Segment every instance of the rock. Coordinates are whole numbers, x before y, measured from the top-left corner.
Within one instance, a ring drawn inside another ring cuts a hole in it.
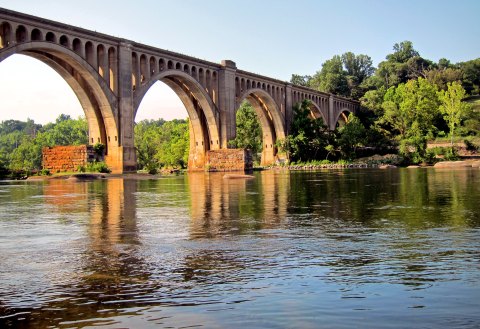
[[[381,165],[377,168],[382,169],[386,169],[397,168],[397,166],[389,164],[385,164]]]
[[[476,168],[480,168],[480,160],[477,160],[472,162],[472,167]]]
[[[256,177],[252,175],[236,174],[227,174],[222,177],[225,179],[252,179]]]
[[[84,181],[101,179],[105,178],[105,175],[93,174],[76,174],[69,177],[68,180],[80,181]]]
[[[465,161],[441,161],[443,162],[439,162],[434,165],[435,168],[456,168],[471,167],[472,165]]]
[[[413,169],[416,168],[420,168],[420,166],[416,165],[411,165],[406,168],[412,169],[413,167]]]

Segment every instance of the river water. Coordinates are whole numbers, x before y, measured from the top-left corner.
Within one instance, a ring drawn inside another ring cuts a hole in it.
[[[480,328],[480,171],[475,169],[443,170],[431,169],[351,170],[302,172],[272,171],[257,172],[253,180],[227,180],[220,174],[199,173],[148,180],[117,178],[87,182],[52,180],[41,182],[0,182],[0,328],[192,328]]]

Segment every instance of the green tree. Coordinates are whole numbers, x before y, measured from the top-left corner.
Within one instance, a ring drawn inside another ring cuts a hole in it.
[[[68,115],[62,114],[56,119],[55,123],[46,124],[37,134],[37,143],[38,143],[44,146],[55,146],[78,145],[88,144],[88,125],[87,121],[84,117],[80,117],[77,119],[73,119]]]
[[[368,88],[365,84],[368,78],[372,76],[375,71],[371,58],[369,56],[361,54],[357,55],[351,52],[347,52],[342,55],[342,59],[343,65],[347,75],[347,82],[349,90],[348,96],[354,99],[358,99],[364,95],[366,86]]]
[[[61,114],[54,123],[50,123],[42,126],[29,119],[25,122],[14,120],[3,121],[0,125],[0,161],[6,167],[12,170],[35,170],[41,168],[42,150],[43,146],[68,145],[75,145],[86,144],[88,141],[88,126],[85,118],[71,119],[70,116]]]
[[[337,55],[323,63],[321,70],[315,74],[309,82],[310,86],[321,91],[332,93],[358,99],[362,96],[367,86],[365,83],[369,77],[371,77],[375,70],[372,64],[372,60],[369,56],[361,54],[357,55],[351,52],[347,52],[340,56]]]
[[[312,77],[308,75],[301,76],[303,75],[292,74],[292,76],[290,80],[290,84],[291,83],[294,85],[306,87],[310,87]]]
[[[159,120],[145,120],[140,122],[135,125],[135,144],[137,153],[138,169],[145,169],[151,173],[156,173],[161,167],[176,168],[186,168],[188,163],[189,147],[189,122],[186,120],[178,120],[166,121],[161,119]]]
[[[389,88],[386,93],[382,105],[384,112],[383,116],[378,120],[378,124],[384,127],[384,131],[389,131],[391,136],[400,142],[400,150],[403,155],[407,157],[411,157],[415,162],[422,161],[425,155],[427,137],[431,134],[434,129],[433,122],[438,112],[439,101],[437,94],[437,87],[426,80],[426,79],[420,78],[417,80],[411,80],[404,84]]]
[[[279,141],[277,144],[291,161],[300,161],[304,162],[326,157],[325,156],[325,149],[330,142],[331,134],[321,118],[314,119],[311,112],[312,105],[310,100],[304,100],[304,101],[295,105],[294,110],[294,116],[289,136],[284,140]]]
[[[175,119],[171,121],[168,121],[162,126],[160,138],[161,146],[156,155],[157,158],[162,167],[173,168],[186,168],[188,163],[189,147],[189,122],[186,120],[181,120]]]
[[[339,129],[339,136],[337,139],[340,149],[344,158],[351,160],[356,157],[356,152],[357,148],[365,145],[366,137],[366,130],[364,126],[361,122],[358,117],[352,113],[348,115],[348,120],[344,126]]]
[[[343,67],[342,57],[337,55],[330,59],[324,62],[321,70],[314,75],[311,81],[312,87],[319,90],[319,91],[331,93],[339,95],[348,96],[349,92],[347,77],[347,74]]]
[[[462,81],[462,85],[466,92],[471,95],[480,95],[480,58],[478,58],[473,60],[461,63],[457,65],[461,70],[463,74],[461,81]]]
[[[394,53],[387,55],[386,58],[389,62],[405,63],[411,58],[420,56],[418,52],[413,47],[413,43],[410,41],[402,41],[404,42],[396,43],[393,47]]]
[[[14,149],[10,156],[9,163],[9,169],[16,171],[24,170],[28,171],[37,170],[41,168],[42,158],[42,145],[35,142],[35,140],[28,136],[24,136],[24,137],[21,143],[18,147]]]
[[[453,143],[454,134],[456,127],[460,125],[462,121],[466,116],[471,105],[462,101],[465,97],[466,93],[464,89],[459,82],[447,83],[447,90],[445,91],[442,90],[438,92],[438,97],[441,103],[440,107],[439,109],[448,125],[450,130],[451,142],[452,147]]]
[[[243,148],[251,150],[255,160],[259,161],[258,154],[262,152],[263,137],[262,136],[262,129],[254,109],[248,101],[244,101],[241,105],[236,114],[236,138],[228,143],[229,145],[235,148]]]
[[[137,156],[137,165],[139,169],[145,169],[151,173],[156,173],[160,167],[159,161],[156,157],[157,152],[160,147],[160,143],[159,139],[161,126],[165,123],[163,120],[156,121],[154,120],[145,120],[136,124],[134,128],[135,138],[135,145]]]

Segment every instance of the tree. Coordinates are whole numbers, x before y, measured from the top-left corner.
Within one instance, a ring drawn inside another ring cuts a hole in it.
[[[321,118],[314,119],[311,113],[311,101],[305,99],[303,102],[299,103],[294,106],[294,115],[290,133],[285,140],[279,141],[278,144],[282,150],[287,154],[287,157],[293,161],[309,161],[324,157],[325,147],[329,144],[330,132]]]
[[[325,61],[322,66],[322,69],[314,75],[311,81],[311,86],[320,91],[331,93],[339,95],[348,96],[349,92],[348,84],[347,79],[347,75],[343,68],[343,64],[341,56],[336,55],[332,59]]]
[[[241,105],[236,114],[236,138],[228,143],[229,145],[235,148],[243,148],[251,150],[255,160],[258,160],[258,153],[262,152],[263,139],[261,126],[254,109],[248,101],[244,101]]]
[[[360,121],[358,117],[352,113],[348,116],[348,120],[344,126],[339,129],[338,143],[343,156],[345,158],[350,160],[356,158],[356,151],[358,147],[364,146],[366,139],[366,129]]]
[[[365,87],[364,83],[375,71],[370,57],[362,54],[356,55],[350,51],[340,56],[336,55],[331,59],[327,60],[322,66],[322,69],[313,76],[309,82],[310,86],[324,92],[332,93],[358,99],[362,96],[365,91]]]
[[[461,122],[464,117],[465,117],[470,106],[471,105],[462,101],[465,97],[466,93],[464,89],[459,82],[447,83],[447,90],[445,91],[442,90],[438,92],[438,97],[441,103],[440,107],[439,109],[448,125],[450,130],[451,142],[453,148],[453,141],[455,129]]]
[[[458,64],[458,67],[462,70],[463,74],[462,79],[462,85],[466,92],[471,95],[480,95],[480,58],[478,58],[473,60]]]
[[[426,78],[433,84],[437,85],[438,88],[442,90],[447,90],[447,84],[456,81],[461,81],[463,73],[460,69],[450,67],[442,68],[439,64],[439,68],[430,70],[426,72]]]
[[[421,57],[418,52],[413,47],[412,41],[404,41],[393,46],[394,52],[386,56],[386,61],[380,62],[376,72],[376,76],[381,83],[381,85],[387,88],[394,86],[396,86],[401,83],[405,83],[409,80],[421,77],[425,78],[426,71],[434,67],[434,63]]]
[[[77,119],[73,119],[68,115],[62,114],[57,118],[55,123],[51,123],[44,125],[37,134],[37,142],[44,146],[55,146],[78,145],[88,144],[88,123],[84,117],[80,117]]]
[[[400,151],[406,157],[412,157],[413,161],[417,162],[422,160],[425,157],[427,136],[431,134],[434,129],[433,124],[434,119],[438,112],[439,101],[437,94],[437,87],[428,82],[429,81],[420,77],[418,80],[411,80],[404,84],[389,88],[386,93],[382,105],[384,112],[383,116],[378,120],[378,124],[381,126],[399,141],[401,146]]]
[[[303,75],[292,74],[292,76],[290,80],[290,84],[291,83],[294,85],[306,87],[310,87],[312,77],[308,75],[301,76]]]
[[[162,167],[173,168],[186,168],[188,163],[189,147],[189,122],[186,120],[181,120],[176,119],[166,122],[162,127],[160,137],[161,145],[156,155],[156,157]]]
[[[158,138],[160,134],[160,128],[164,123],[164,121],[144,120],[135,125],[134,129],[135,137],[135,145],[137,156],[137,165],[139,169],[146,169],[150,173],[156,173],[160,167],[158,160],[155,156],[160,146]]]
[[[416,51],[413,47],[413,43],[410,41],[402,41],[404,42],[396,43],[393,47],[394,53],[387,55],[386,58],[389,62],[405,63],[411,58],[420,56],[418,51]]]
[[[372,76],[375,71],[371,58],[369,56],[361,54],[357,55],[351,52],[347,52],[342,55],[342,59],[343,65],[347,75],[347,81],[349,90],[349,94],[348,96],[354,99],[359,99],[365,92],[365,82],[368,78]]]
[[[135,143],[139,169],[145,169],[150,173],[156,173],[161,167],[176,168],[186,168],[188,163],[189,147],[189,124],[188,120],[178,120],[166,121],[161,119],[159,120],[143,120],[135,125]]]

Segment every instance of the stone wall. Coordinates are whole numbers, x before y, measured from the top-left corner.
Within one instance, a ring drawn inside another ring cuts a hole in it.
[[[219,150],[211,150],[207,152],[207,166],[206,168],[210,171],[240,171],[251,170],[253,167],[253,160],[252,155],[250,150],[242,149],[221,149]]]
[[[91,146],[83,145],[77,146],[66,146],[44,147],[42,150],[42,168],[50,170],[50,172],[55,173],[69,171],[77,171],[79,166],[86,166],[89,160],[95,159],[95,152]]]

